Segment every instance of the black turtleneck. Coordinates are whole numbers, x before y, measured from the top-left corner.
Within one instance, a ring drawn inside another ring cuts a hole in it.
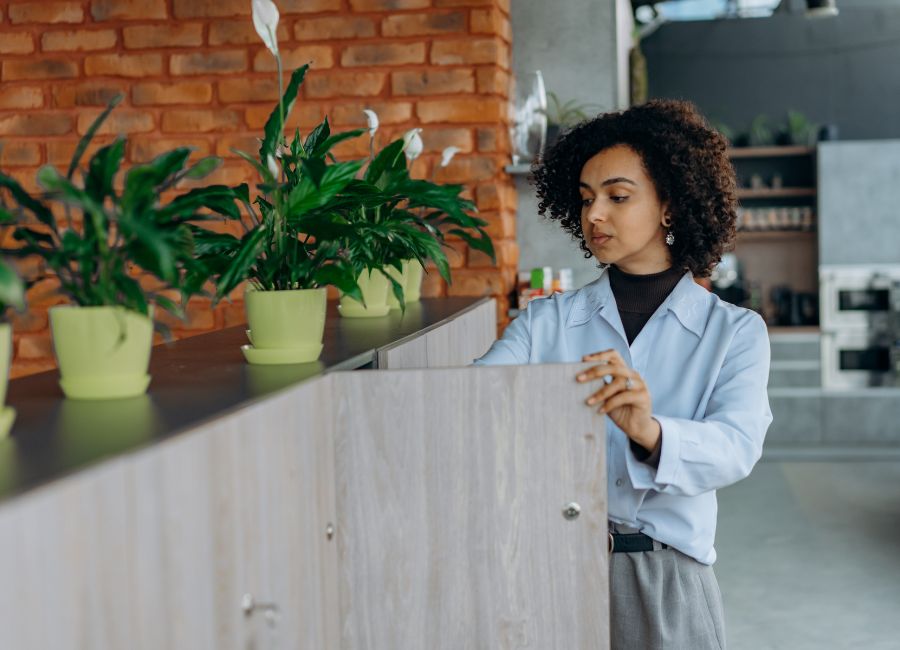
[[[684,275],[684,271],[671,268],[661,272],[647,275],[636,275],[625,273],[612,264],[608,269],[611,288],[617,304],[619,313],[629,345],[630,345],[647,322]]]
[[[671,268],[658,273],[647,275],[634,275],[625,273],[612,264],[608,270],[611,288],[614,295],[627,340],[630,345],[653,314],[671,292],[683,276],[685,272]],[[637,459],[654,467],[658,467],[661,455],[661,437],[654,449],[650,450],[644,448],[633,441],[629,441],[631,449]]]

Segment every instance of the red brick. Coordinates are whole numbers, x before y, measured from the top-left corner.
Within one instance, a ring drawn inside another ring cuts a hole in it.
[[[246,19],[240,20],[230,20],[216,21],[209,26],[209,45],[230,45],[263,44],[251,21]],[[280,43],[288,38],[288,30],[282,22],[276,31]]]
[[[510,88],[510,77],[509,73],[496,67],[491,66],[478,69],[476,73],[477,83],[477,90],[479,94],[495,94],[504,97],[508,97]]]
[[[2,79],[6,81],[24,79],[50,79],[75,78],[78,74],[78,66],[76,62],[62,59],[47,59],[43,58],[39,60],[28,59],[22,60],[7,60],[2,63]]]
[[[140,78],[148,76],[160,75],[163,71],[163,62],[160,54],[105,54],[103,55],[91,55],[86,57],[84,63],[86,76],[116,76],[132,78]]]
[[[170,70],[172,74],[182,75],[229,74],[239,72],[244,72],[247,68],[247,56],[244,50],[231,50],[230,51],[202,52],[183,54],[172,54],[170,61]]]
[[[132,102],[136,105],[181,104],[205,104],[210,102],[212,98],[212,84],[207,82],[185,82],[163,83],[148,82],[135,84],[132,88]]]
[[[144,112],[118,108],[111,112],[96,133],[101,134],[144,133],[155,130],[155,122],[152,114]],[[77,126],[79,134],[85,134],[101,111],[94,110],[79,111]]]
[[[487,10],[472,10],[470,19],[471,23],[470,31],[474,34],[486,34],[497,35],[507,42],[511,42],[512,39],[511,26],[508,16],[497,10],[493,9]]]
[[[308,63],[317,69],[331,68],[334,64],[334,58],[332,48],[326,45],[304,45],[296,48],[287,49],[281,48],[280,53],[284,70],[289,71]],[[276,60],[267,49],[262,49],[255,54],[253,67],[255,71],[264,72],[273,72],[277,70]]]
[[[84,13],[82,7],[83,2],[45,2],[16,3],[9,6],[9,17],[12,24],[33,23],[81,23],[84,19]]]
[[[370,153],[369,142],[369,138],[368,134],[363,134],[362,136],[345,140],[334,147],[331,151],[338,159],[346,159],[367,157]]]
[[[400,36],[432,35],[464,32],[466,28],[465,14],[461,12],[454,12],[450,13],[402,14],[388,16],[382,20],[382,34],[389,37]]]
[[[226,302],[222,303],[217,307],[217,311],[221,312],[222,315],[223,327],[229,327],[243,325],[247,322],[244,302],[242,301]]]
[[[154,135],[137,138],[129,138],[128,147],[128,159],[135,163],[142,163],[147,162],[162,154],[179,147],[192,147],[195,151],[190,155],[193,161],[201,157],[210,155],[211,149],[209,142],[203,139],[195,138],[162,139]]]
[[[21,33],[5,32],[0,34],[0,54],[27,54],[34,51],[34,43],[31,33]]]
[[[441,40],[433,43],[431,53],[431,62],[440,65],[475,64],[496,64],[503,68],[509,68],[509,46],[498,39],[492,38],[470,38],[462,40]]]
[[[217,138],[215,142],[216,150],[216,155],[225,158],[239,158],[238,154],[234,153],[233,149],[253,155],[254,157],[260,146],[259,140],[257,135],[228,135]]]
[[[244,0],[173,0],[174,17],[178,19],[195,18],[237,16],[249,16],[251,12],[251,2]]]
[[[0,136],[31,136],[62,135],[71,132],[73,124],[73,119],[71,115],[63,113],[29,113],[0,117]]]
[[[362,12],[385,12],[399,10],[427,8],[431,6],[431,0],[350,0],[350,4],[353,11]]]
[[[479,151],[484,152],[509,152],[509,137],[507,129],[502,127],[480,128],[476,131],[476,139]]]
[[[10,379],[14,379],[50,370],[56,368],[55,358],[48,358],[37,360],[28,360],[16,358],[13,362],[10,369]]]
[[[186,330],[208,330],[213,328],[215,323],[213,312],[208,299],[198,299],[194,298],[189,302],[186,311],[187,320],[183,321],[167,312],[161,310],[157,310],[156,317],[159,322],[173,329]]]
[[[116,83],[91,81],[93,82],[81,82],[76,84],[58,85],[53,88],[53,103],[55,107],[68,108],[79,106],[105,106],[118,94],[126,94],[127,86],[123,83]]]
[[[91,0],[91,13],[95,21],[101,21],[115,19],[135,20],[146,19],[163,19],[167,18],[166,4],[165,0]]]
[[[305,80],[304,91],[307,97],[314,98],[324,98],[340,96],[372,96],[381,94],[387,78],[386,73],[374,72],[352,72],[350,73],[332,73],[320,75],[312,75]]]
[[[457,7],[461,6],[478,7],[491,7],[495,6],[496,0],[434,0],[434,6],[439,7]]]
[[[375,111],[381,124],[394,124],[408,122],[412,116],[412,106],[408,103],[391,102],[391,103],[357,104],[344,104],[335,106],[331,113],[334,123],[345,126],[365,126],[367,122],[363,109],[368,108]]]
[[[480,251],[470,248],[469,249],[467,268],[487,268],[496,269],[513,267],[518,268],[519,250],[517,243],[512,240],[501,240],[493,242],[495,252],[496,262],[492,262],[491,257]]]
[[[488,157],[474,156],[461,156],[457,155],[447,167],[439,167],[435,172],[435,181],[441,183],[451,183],[458,184],[476,182],[491,179],[496,175],[500,168],[497,160]]]
[[[348,16],[339,16],[337,17],[304,18],[297,21],[294,26],[294,38],[300,42],[374,37],[376,33],[375,22],[369,18]]]
[[[441,122],[474,123],[496,123],[505,115],[506,107],[505,103],[495,99],[474,97],[469,99],[423,100],[417,103],[416,112],[420,120],[425,123]]]
[[[71,138],[54,140],[48,140],[46,144],[48,164],[67,167],[70,162],[77,143],[77,139]],[[98,149],[114,141],[116,137],[109,135],[98,135],[92,140],[81,159],[83,162],[89,160]]]
[[[472,94],[475,89],[475,77],[473,71],[468,69],[399,71],[391,73],[392,95],[428,95],[461,93]]]
[[[216,109],[217,110],[171,110],[163,113],[162,119],[161,130],[166,133],[190,133],[234,130],[240,127],[240,116],[236,111]]]
[[[423,140],[424,148],[425,152],[439,153],[449,146],[454,146],[459,148],[461,153],[470,153],[473,149],[473,138],[471,130],[466,128],[457,128],[450,127],[446,128],[430,128],[426,129],[420,134]],[[451,164],[455,163],[455,159]]]
[[[321,105],[298,102],[289,116],[286,116],[286,132],[292,135],[295,128],[308,128],[319,124],[327,113]],[[245,110],[245,120],[248,127],[252,129],[258,129],[264,126],[274,106],[255,106]]]
[[[46,311],[33,309],[20,313],[13,311],[9,311],[9,319],[15,333],[32,333],[44,331],[48,329],[48,319]]]
[[[53,357],[53,348],[49,331],[48,332],[36,334],[26,334],[19,337],[17,353],[17,357],[29,360],[47,358]]]
[[[421,290],[421,296],[425,298],[435,298],[446,297],[447,293],[447,287],[446,283],[436,270],[426,270],[423,276]]]
[[[146,49],[176,47],[193,47],[202,45],[203,41],[202,31],[203,27],[201,23],[186,24],[169,23],[162,25],[151,25],[129,26],[123,28],[123,38],[125,47],[131,49]]]
[[[479,186],[476,191],[478,210],[515,210],[517,203],[517,196],[515,188],[511,185],[506,183],[495,182]]]
[[[516,237],[516,229],[515,212],[509,211],[502,211],[499,213],[488,214],[482,213],[477,216],[486,221],[488,225],[484,229],[493,240],[504,239],[511,239]]]
[[[421,43],[387,44],[350,45],[344,51],[341,58],[342,65],[347,67],[387,65],[398,65],[420,63],[425,63],[425,45]]]
[[[0,165],[5,167],[10,166],[35,166],[41,163],[41,154],[39,144],[34,142],[27,142],[5,141],[0,149]]]
[[[221,102],[227,103],[262,102],[272,102],[278,100],[278,85],[277,80],[269,78],[256,79],[239,78],[233,79],[218,81],[218,97]]]
[[[504,294],[507,290],[506,284],[502,275],[499,271],[491,270],[471,270],[463,269],[452,272],[452,281],[447,290],[448,296],[482,296]]]
[[[222,184],[232,186],[246,182],[252,184],[258,182],[257,174],[251,166],[242,161],[232,165],[226,164],[220,167],[208,176],[201,179],[197,179],[192,181],[183,181],[178,186],[185,189],[215,184]],[[241,227],[233,222],[227,222],[227,226],[232,229],[232,234],[239,234],[234,231]]]
[[[0,94],[0,109],[21,109],[38,108],[43,106],[43,91],[40,87],[22,86],[10,88],[4,88]]]
[[[315,13],[341,10],[341,0],[279,0],[278,5],[283,14],[302,13]]]
[[[511,4],[510,0],[496,0],[496,6],[508,16],[510,15],[511,11]]]
[[[41,39],[41,47],[43,51],[83,51],[108,49],[114,47],[117,41],[117,36],[115,30],[66,30],[60,31],[45,32]]]

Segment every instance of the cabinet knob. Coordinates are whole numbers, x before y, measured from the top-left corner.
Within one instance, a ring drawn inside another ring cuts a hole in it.
[[[327,541],[328,540],[332,540],[334,536],[335,529],[334,525],[330,522],[326,525],[326,531],[325,529]]]
[[[577,519],[581,513],[581,509],[580,505],[576,502],[569,502],[563,509],[563,514],[564,518],[571,521]]]
[[[241,599],[241,608],[245,617],[249,618],[258,611],[262,611],[267,624],[274,628],[277,624],[280,614],[279,606],[275,603],[258,602],[250,593],[245,593]]]

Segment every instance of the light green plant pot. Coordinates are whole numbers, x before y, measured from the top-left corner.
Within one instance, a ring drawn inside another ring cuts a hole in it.
[[[358,277],[358,283],[365,302],[365,306],[355,299],[342,295],[340,299],[339,312],[343,317],[356,318],[362,318],[379,317],[387,315],[390,309],[388,302],[388,296],[391,285],[387,277],[379,270],[365,271]]]
[[[16,412],[14,408],[5,405],[5,399],[7,390],[12,348],[12,329],[10,324],[6,323],[0,323],[0,438],[7,436],[15,419]]]
[[[245,306],[249,328],[248,335],[252,345],[242,347],[245,357],[251,363],[265,365],[304,363],[317,360],[322,352],[327,301],[327,293],[325,288],[311,289],[264,291],[249,289],[245,292]]]
[[[386,267],[386,272],[388,273],[400,282],[404,289],[404,299],[407,304],[419,301],[421,294],[421,285],[423,274],[423,268],[417,260],[404,260],[402,263],[402,273],[400,273],[393,267]],[[390,288],[388,302],[390,309],[400,309],[400,305]]]
[[[52,338],[61,376],[60,384],[66,397],[74,399],[105,399],[131,397],[145,393],[150,382],[148,370],[153,334],[153,322],[151,318],[120,307],[99,307],[57,306],[49,310]]]

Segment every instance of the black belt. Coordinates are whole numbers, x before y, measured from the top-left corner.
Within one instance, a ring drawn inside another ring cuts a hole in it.
[[[619,533],[609,532],[609,552],[614,553],[623,552],[628,553],[654,551],[653,539],[645,534],[641,533]],[[661,543],[661,549],[669,549],[668,545]]]

